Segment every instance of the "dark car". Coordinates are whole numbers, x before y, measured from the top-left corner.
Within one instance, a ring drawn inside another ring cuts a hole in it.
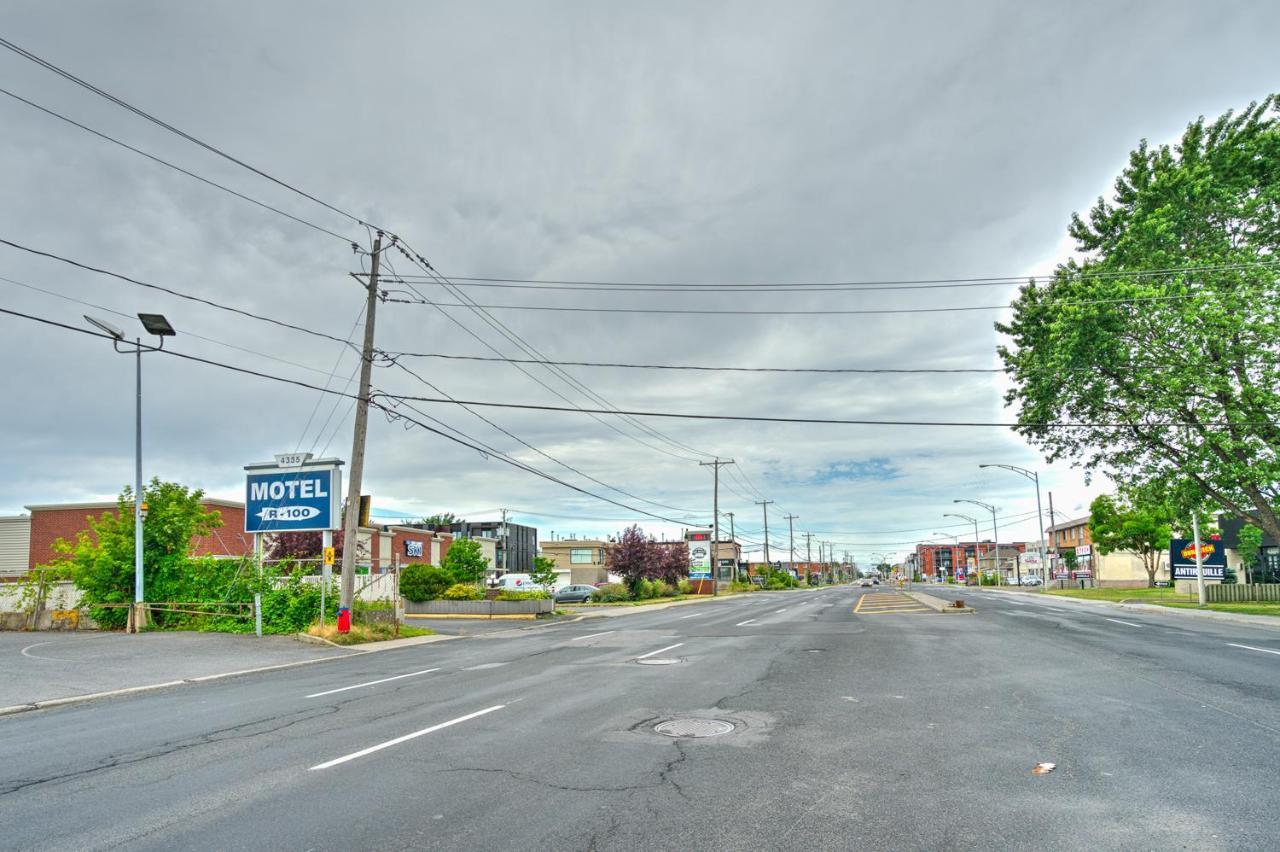
[[[578,602],[589,602],[597,588],[590,585],[569,585],[556,592],[554,596],[555,603]]]

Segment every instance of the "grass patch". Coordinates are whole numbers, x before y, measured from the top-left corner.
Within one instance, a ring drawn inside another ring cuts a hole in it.
[[[1199,609],[1198,596],[1194,591],[1189,594],[1176,592],[1173,588],[1161,587],[1159,588],[1117,589],[1100,588],[1051,590],[1047,593],[1057,596],[1117,602],[1137,602],[1177,608]],[[1280,601],[1222,602],[1208,604],[1205,608],[1214,611],[1257,615],[1280,616]]]
[[[342,634],[338,632],[336,624],[330,622],[323,626],[314,623],[307,631],[308,635],[315,636],[340,645],[349,645],[411,637],[434,635],[435,631],[429,628],[402,626],[397,631],[395,625],[381,624],[353,624],[348,634]]]
[[[1214,611],[1280,617],[1280,602],[1222,602],[1222,603],[1209,603],[1206,608]],[[1196,602],[1179,602],[1162,602],[1160,605],[1179,608],[1200,608]]]
[[[1057,589],[1050,589],[1046,593],[1050,595],[1091,600],[1100,600],[1116,602],[1131,601],[1160,604],[1181,602],[1195,604],[1196,596],[1178,592],[1170,587],[1121,589],[1113,588]]]

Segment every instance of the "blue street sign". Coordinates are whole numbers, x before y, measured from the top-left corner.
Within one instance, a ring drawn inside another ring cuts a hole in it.
[[[250,470],[246,477],[245,531],[251,533],[294,531],[320,531],[340,528],[341,471],[334,467],[312,468],[295,468]]]

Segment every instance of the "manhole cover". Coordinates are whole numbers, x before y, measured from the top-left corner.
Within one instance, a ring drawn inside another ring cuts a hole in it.
[[[677,664],[681,660],[668,658],[649,658],[651,659],[636,660],[635,662],[642,665],[670,665]]]
[[[673,737],[684,737],[701,738],[718,736],[729,733],[735,729],[735,724],[723,720],[711,719],[691,719],[672,720],[658,724],[654,729],[658,733]]]

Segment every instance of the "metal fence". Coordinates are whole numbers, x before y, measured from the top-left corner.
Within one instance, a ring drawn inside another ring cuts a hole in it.
[[[1229,584],[1206,584],[1207,601],[1211,603],[1218,602],[1280,601],[1280,584]]]

